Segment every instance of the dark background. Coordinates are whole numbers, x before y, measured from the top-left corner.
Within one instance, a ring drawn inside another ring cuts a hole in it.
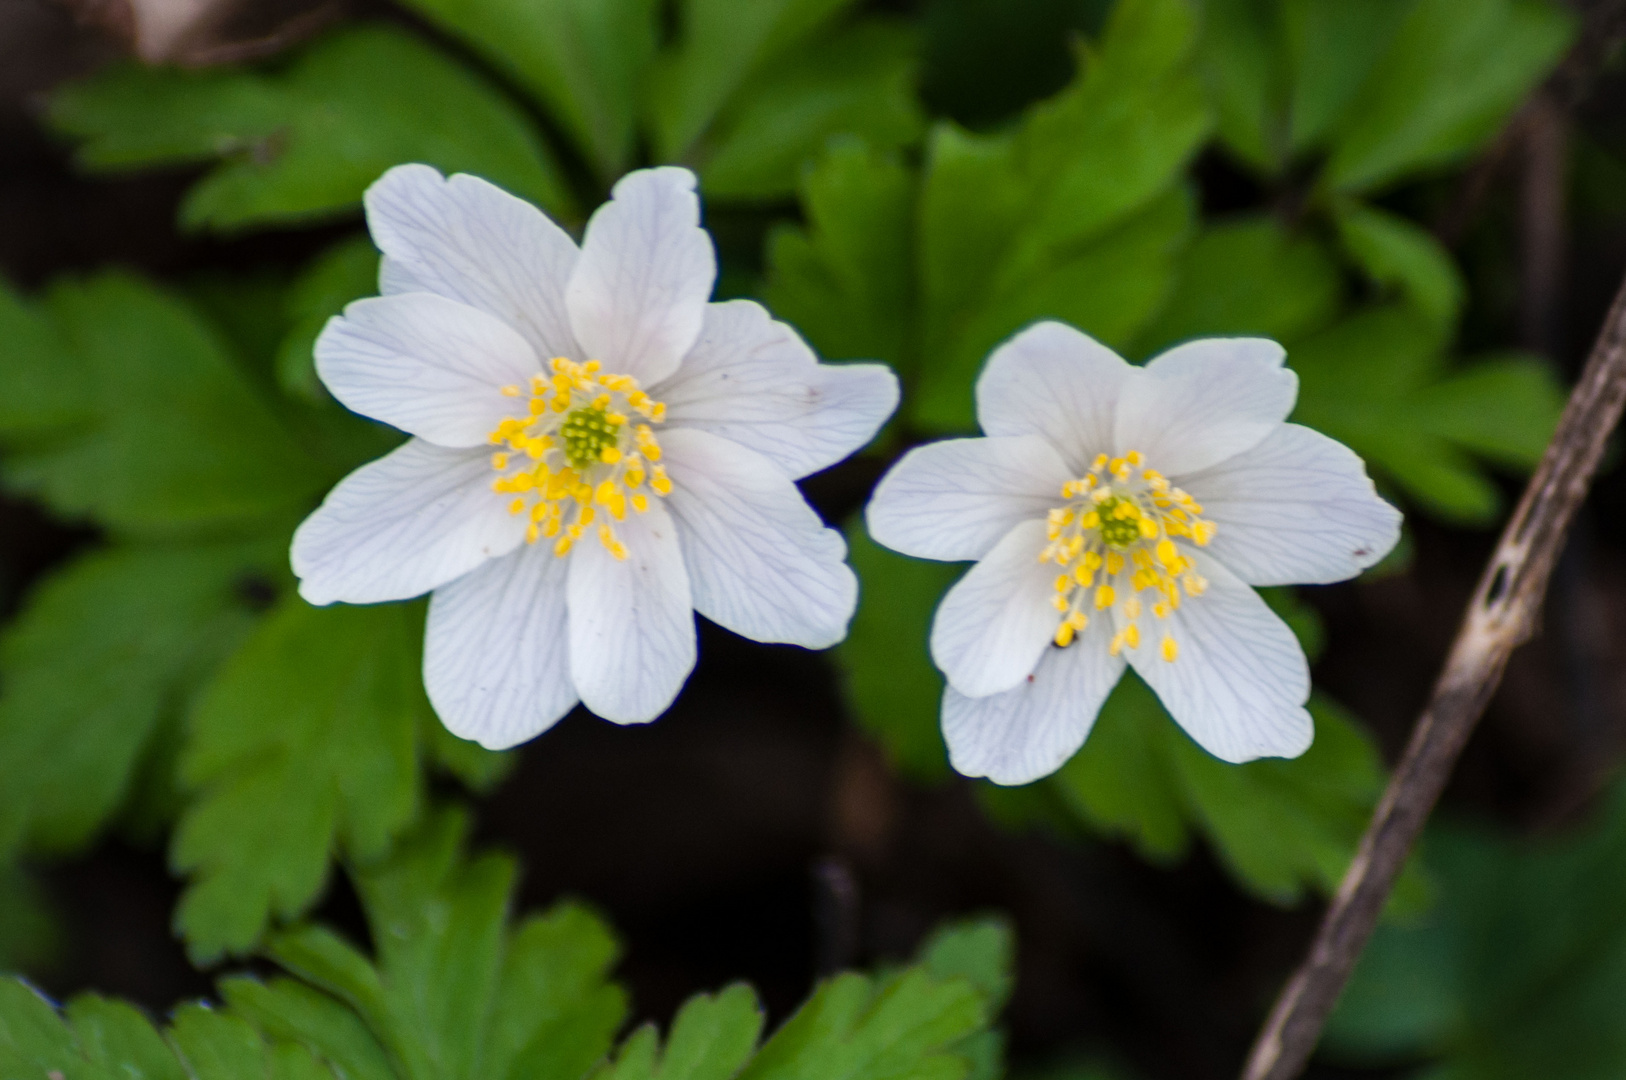
[[[844,717],[827,656],[755,645],[704,626],[700,667],[673,712],[652,726],[620,729],[579,713],[520,751],[516,770],[479,810],[481,838],[522,856],[526,906],[574,893],[602,907],[628,943],[620,974],[634,992],[636,1015],[666,1019],[687,994],[745,976],[780,1017],[801,999],[818,969],[904,956],[940,917],[998,909],[1015,919],[1020,949],[1018,988],[1007,1014],[1014,1063],[1033,1068],[1079,1051],[1119,1057],[1141,1076],[1200,1079],[1233,1075],[1261,1014],[1313,931],[1317,908],[1282,911],[1242,896],[1202,848],[1178,865],[1154,868],[1119,846],[1083,837],[1008,832],[989,819],[964,781],[929,790],[899,781]],[[1464,344],[1476,349],[1525,345],[1573,377],[1626,265],[1626,184],[1613,189],[1606,150],[1626,149],[1626,76],[1584,55],[1520,114],[1497,144],[1460,174],[1399,192],[1390,203],[1429,222],[1461,258],[1473,288]],[[1601,480],[1555,577],[1540,638],[1519,651],[1447,794],[1443,812],[1527,835],[1556,835],[1583,818],[1613,772],[1626,729],[1626,480],[1615,470]],[[172,279],[269,266],[295,267],[356,224],[223,241],[181,235],[172,224],[191,172],[108,180],[83,178],[36,120],[45,90],[121,52],[117,38],[45,0],[0,0],[0,274],[28,289],[59,273],[122,263]],[[1430,686],[1494,536],[1413,520],[1410,569],[1376,581],[1302,590],[1326,619],[1330,643],[1315,679],[1371,727],[1392,762]],[[84,858],[44,870],[62,942],[39,982],[55,995],[91,988],[131,997],[156,1011],[209,990],[210,975],[192,970],[168,927],[176,891],[159,845],[113,837]],[[941,0],[885,6],[920,11],[928,31],[922,93],[935,111],[984,127],[1064,84],[1071,72],[1070,36],[1094,24],[1101,4],[1040,0]],[[0,615],[10,615],[35,577],[96,537],[55,524],[26,503],[0,501]],[[1208,210],[1253,207],[1292,195],[1262,190],[1216,155],[1198,169]],[[879,466],[854,461],[810,481],[808,494],[831,521],[857,508]],[[753,251],[761,225],[747,219],[713,223],[726,248]],[[355,898],[336,881],[322,914],[361,934]],[[349,8],[411,21],[380,1]],[[1320,1069],[1323,1077],[1380,1075]]]

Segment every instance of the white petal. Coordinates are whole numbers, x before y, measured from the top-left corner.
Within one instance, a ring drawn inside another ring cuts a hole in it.
[[[1042,434],[1060,451],[1075,474],[1082,474],[1097,453],[1113,451],[1114,419],[1122,384],[1133,369],[1112,350],[1066,324],[1047,320],[1026,329],[993,352],[975,386],[979,424],[988,436]]]
[[[640,723],[655,719],[672,703],[697,660],[697,645],[689,581],[673,521],[657,498],[645,515],[632,514],[615,526],[630,555],[626,560],[616,560],[589,531],[569,555],[569,648],[572,677],[584,703],[599,716],[618,723]]]
[[[384,293],[429,291],[483,310],[518,330],[543,360],[558,356],[581,358],[565,311],[564,290],[578,257],[578,249],[567,233],[531,204],[475,176],[459,174],[447,179],[428,165],[415,164],[393,167],[367,190],[364,199],[371,236],[384,255],[379,284]]]
[[[574,333],[588,357],[602,360],[607,370],[631,375],[649,386],[669,376],[696,341],[717,271],[711,239],[699,226],[699,206],[693,173],[681,168],[665,167],[629,173],[614,186],[611,201],[598,208],[588,223],[579,260],[566,288],[566,301]]]
[[[702,428],[768,456],[789,478],[796,479],[833,464],[867,444],[896,407],[899,394],[897,379],[888,367],[878,364],[822,365],[796,332],[750,300],[707,304],[701,335],[676,372],[652,392],[667,406],[668,425]]]
[[[1040,520],[1019,523],[979,562],[949,590],[936,612],[931,632],[931,653],[952,686],[967,696],[978,697],[1013,688],[1032,673],[1044,649],[1048,648],[1061,615],[1050,605],[1058,572],[1056,565],[1038,561],[1047,541],[1047,522]]]
[[[1183,598],[1180,608],[1165,620],[1142,617],[1140,648],[1126,651],[1129,661],[1184,730],[1214,756],[1237,764],[1262,757],[1296,757],[1310,747],[1314,727],[1305,707],[1310,687],[1308,662],[1290,629],[1249,586],[1204,552],[1196,552],[1197,568],[1210,584],[1203,596]],[[1179,646],[1176,661],[1161,658],[1163,633],[1171,633]]]
[[[1020,521],[1044,518],[1049,509],[1062,503],[1060,489],[1072,475],[1052,445],[1038,435],[945,440],[914,448],[902,457],[879,482],[865,513],[869,533],[878,543],[911,556],[949,561],[981,559]]]
[[[1098,616],[1068,648],[1048,648],[1031,676],[1013,689],[978,698],[967,697],[951,687],[946,688],[942,708],[942,727],[953,767],[964,775],[985,777],[1002,785],[1026,784],[1055,772],[1076,752],[1088,736],[1103,703],[1123,672],[1125,659],[1109,655],[1110,620]]]
[[[556,723],[578,702],[568,663],[566,594],[569,560],[555,557],[550,543],[537,543],[490,562],[434,591],[428,611],[424,663],[425,685],[434,708],[449,731],[491,749],[505,749],[531,739]]]
[[[674,486],[666,503],[677,525],[696,610],[726,628],[756,641],[794,644],[816,649],[829,647],[844,638],[857,601],[857,577],[845,563],[846,543],[838,532],[825,526],[793,483],[760,454],[706,431],[682,429],[662,433],[663,458]]]
[[[391,453],[352,472],[337,485],[294,533],[291,555],[293,572],[301,579],[300,593],[310,604],[383,602],[418,596],[472,570],[486,560],[510,552],[523,541],[527,518],[508,514],[506,499],[492,491],[489,455],[482,450],[447,449],[414,438]]]
[[[358,300],[328,322],[315,345],[316,367],[325,385],[347,408],[443,446],[466,447],[482,445],[503,416],[523,414],[524,402],[502,396],[501,387],[525,383],[541,369],[530,344],[506,323],[478,309],[426,292]]]
[[[1378,496],[1360,458],[1341,443],[1305,427],[1285,423],[1258,445],[1202,472],[1176,478],[1204,508],[1203,516],[1218,527],[1206,550],[1250,585],[1318,584],[1346,580],[1383,558],[1399,540],[1401,513]]]
[[[1214,338],[1190,342],[1163,353],[1134,374],[1124,387],[1118,406],[1114,443],[1116,452],[1141,451],[1151,467],[1169,475],[1201,470],[1259,444],[1290,414],[1296,398],[1297,376],[1282,366],[1283,350],[1273,340],[1253,338]]]

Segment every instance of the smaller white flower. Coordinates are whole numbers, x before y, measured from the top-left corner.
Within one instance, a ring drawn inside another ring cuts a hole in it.
[[[347,476],[295,533],[291,557],[302,595],[313,604],[395,601],[433,591],[426,632],[425,681],[432,703],[449,730],[495,749],[518,744],[551,726],[580,700],[606,719],[626,723],[652,721],[673,701],[697,660],[693,611],[753,640],[825,648],[844,637],[858,591],[842,538],[805,503],[793,481],[841,460],[867,442],[897,405],[897,381],[884,365],[822,365],[794,332],[751,301],[708,303],[717,269],[710,239],[701,228],[693,174],[663,167],[628,174],[590,220],[581,247],[535,207],[480,179],[410,164],[390,170],[366,192],[368,226],[381,252],[380,297],[355,302],[326,326],[316,345],[317,372],[342,404],[412,434],[405,446]]]
[[[1385,555],[1399,539],[1400,514],[1377,495],[1357,455],[1325,435],[1286,421],[1298,387],[1280,346],[1266,339],[1206,339],[1183,344],[1137,368],[1071,326],[1045,321],[1022,332],[992,354],[976,386],[978,420],[987,437],[944,441],[913,449],[882,479],[867,510],[868,529],[879,543],[918,558],[977,562],[943,599],[931,628],[931,655],[948,680],[941,718],[954,768],[1004,784],[1024,784],[1057,770],[1082,744],[1127,662],[1151,686],[1176,721],[1206,750],[1227,762],[1300,755],[1312,741],[1308,664],[1293,634],[1250,586],[1327,583],[1350,578]]]

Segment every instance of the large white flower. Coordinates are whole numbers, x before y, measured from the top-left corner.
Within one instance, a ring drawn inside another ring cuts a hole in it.
[[[944,441],[913,449],[883,478],[866,513],[870,533],[882,544],[916,557],[977,563],[944,597],[931,630],[931,652],[947,679],[941,722],[956,769],[1007,784],[1030,782],[1059,768],[1082,744],[1127,661],[1153,689],[1177,722],[1205,749],[1228,762],[1299,755],[1312,741],[1307,662],[1291,631],[1249,586],[1326,583],[1350,578],[1385,555],[1399,538],[1399,512],[1377,496],[1359,458],[1341,443],[1286,420],[1298,386],[1276,342],[1245,338],[1199,340],[1177,347],[1138,368],[1072,327],[1049,321],[1029,328],[992,353],[975,389],[983,437]]]
[[[540,210],[478,178],[409,164],[391,170],[366,193],[368,226],[383,255],[379,297],[355,302],[327,325],[316,346],[317,372],[342,404],[413,435],[405,445],[343,479],[295,534],[291,560],[310,603],[397,601],[431,591],[424,675],[430,698],[449,730],[495,748],[515,745],[552,725],[579,700],[613,722],[651,721],[672,702],[696,661],[695,611],[748,638],[822,649],[843,638],[857,598],[844,541],[808,507],[792,481],[844,458],[868,441],[897,404],[897,381],[883,365],[822,365],[794,332],[751,301],[709,303],[716,262],[688,170],[663,168],[628,174],[589,221],[581,248]]]

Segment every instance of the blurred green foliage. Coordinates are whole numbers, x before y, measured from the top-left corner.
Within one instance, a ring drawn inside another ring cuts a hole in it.
[[[18,979],[0,979],[0,1075],[13,1076],[115,1077],[312,1080],[586,1080],[801,1080],[812,1076],[855,1080],[945,1080],[998,1075],[1002,1070],[993,1022],[1009,989],[1012,952],[1009,930],[997,920],[946,926],[926,941],[915,964],[870,975],[850,971],[827,980],[764,1042],[765,1016],[753,990],[743,983],[691,998],[677,1013],[664,1040],[652,1023],[615,1042],[628,1010],[628,993],[609,976],[621,949],[611,929],[589,909],[569,901],[514,921],[509,913],[517,866],[501,854],[464,856],[465,815],[444,810],[352,877],[366,914],[373,948],[370,956],[326,926],[303,923],[271,938],[262,954],[280,973],[226,976],[217,983],[219,1005],[183,1004],[162,1031],[128,1004],[87,993],[59,1010]]]
[[[1430,1065],[1419,1073],[1435,1080],[1497,1080],[1536,1076],[1597,1080],[1626,1073],[1626,908],[1619,901],[1626,889],[1626,786],[1617,783],[1591,822],[1578,835],[1560,840],[1512,840],[1462,825],[1437,824],[1427,839],[1426,858],[1440,899],[1423,918],[1382,927],[1361,960],[1327,1031],[1327,1055],[1336,1059],[1377,1064]]]
[[[297,272],[161,286],[126,272],[65,278],[26,298],[0,284],[0,483],[103,539],[38,585],[0,640],[0,863],[80,851],[105,829],[174,830],[171,859],[190,880],[176,923],[198,961],[265,948],[295,977],[222,983],[227,1009],[180,1011],[164,1040],[127,1006],[83,998],[61,1015],[15,984],[0,1003],[0,1066],[177,1076],[177,1058],[219,1061],[219,1074],[506,1075],[530,1054],[581,1054],[546,1075],[577,1076],[609,1048],[623,1009],[603,974],[613,953],[606,931],[577,908],[506,930],[507,862],[458,862],[444,819],[393,862],[379,859],[425,823],[427,767],[483,788],[504,760],[450,737],[432,718],[417,678],[420,608],[311,610],[291,595],[285,555],[290,529],[334,481],[397,437],[340,410],[315,380],[309,347],[327,318],[376,288],[377,255],[355,227],[361,191],[386,168],[406,160],[483,174],[574,225],[626,168],[680,161],[698,170],[713,221],[769,223],[761,253],[724,263],[828,357],[884,359],[905,381],[904,408],[881,447],[973,428],[971,384],[988,349],[1035,318],[1064,318],[1137,360],[1193,334],[1265,334],[1282,340],[1302,383],[1297,418],[1350,444],[1407,509],[1461,524],[1487,525],[1502,508],[1489,468],[1529,468],[1556,420],[1561,388],[1534,357],[1455,355],[1467,287],[1454,257],[1389,194],[1458,167],[1485,147],[1568,45],[1574,21],[1548,0],[936,0],[913,18],[842,0],[409,0],[405,0],[458,50],[402,26],[353,22],[259,65],[188,71],[117,64],[54,93],[48,116],[87,170],[193,169],[178,224],[223,233],[349,223],[353,231]],[[1042,790],[1078,824],[1166,862],[1201,837],[1246,890],[1282,904],[1333,885],[1383,779],[1370,739],[1324,695],[1314,700],[1319,738],[1304,758],[1225,767],[1195,748],[1133,677],[1112,697],[1086,747]],[[947,944],[914,970],[831,981],[759,1052],[755,996],[735,987],[687,1006],[665,1037],[643,1028],[617,1051],[605,1075],[664,1077],[817,1075],[809,1062],[840,1059],[861,1076],[984,1076],[999,1048],[983,1029],[994,983],[939,978],[933,964],[965,964]],[[855,718],[918,780],[947,775],[925,628],[956,567],[905,560],[849,532],[865,598],[838,658]],[[375,921],[376,960],[299,921],[320,895],[335,856],[351,863]],[[1218,160],[1252,186],[1246,209],[1205,212],[1198,174]],[[30,907],[23,877],[0,870],[0,924]],[[525,980],[532,1013],[511,1016],[491,988]],[[1285,593],[1274,598],[1313,637],[1309,620]],[[439,952],[459,933],[466,967]]]

